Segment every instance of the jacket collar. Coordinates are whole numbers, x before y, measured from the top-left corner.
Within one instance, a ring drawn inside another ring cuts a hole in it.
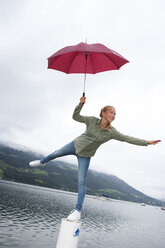
[[[111,124],[109,122],[109,125],[104,129],[109,130],[111,129]],[[101,123],[101,119],[97,119],[97,122],[96,122],[99,126]]]

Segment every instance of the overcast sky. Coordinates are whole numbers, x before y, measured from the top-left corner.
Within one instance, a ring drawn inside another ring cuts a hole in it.
[[[85,125],[74,121],[72,117],[73,110],[78,103],[83,89],[83,74],[67,74],[57,71],[47,69],[47,58],[60,49],[66,46],[84,42],[87,37],[87,43],[101,43],[121,54],[130,61],[118,71],[110,71],[92,75],[87,75],[86,95],[87,101],[82,111],[83,115],[98,116],[101,108],[106,105],[114,105],[117,113],[113,126],[122,133],[147,140],[162,139],[161,143],[155,146],[142,147],[116,141],[110,141],[100,147],[95,156],[92,158],[90,168],[96,170],[116,175],[137,189],[151,196],[159,198],[165,198],[165,160],[164,155],[165,147],[164,143],[165,137],[164,129],[165,125],[165,86],[164,82],[165,52],[164,46],[165,42],[164,15],[165,4],[163,0],[101,0],[13,0],[0,0],[0,52],[1,56],[0,63],[0,138],[1,142],[12,143],[24,146],[40,153],[47,154],[71,141],[85,130]],[[76,163],[76,157],[68,156],[65,161]]]

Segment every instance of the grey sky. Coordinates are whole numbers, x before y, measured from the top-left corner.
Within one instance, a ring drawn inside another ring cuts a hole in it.
[[[79,74],[69,75],[53,70],[47,70],[47,58],[63,47],[76,44],[83,41],[87,38],[88,43],[101,43],[116,51],[128,59],[130,63],[126,64],[118,71],[111,71],[87,76],[87,85],[86,90],[87,102],[81,112],[85,115],[93,115],[98,117],[100,109],[107,104],[115,106],[117,113],[116,119],[112,124],[122,133],[149,140],[156,139],[161,139],[162,143],[156,146],[140,147],[115,141],[111,141],[103,145],[97,152],[91,163],[92,169],[114,174],[141,191],[155,197],[165,198],[165,186],[164,131],[165,121],[164,108],[165,104],[164,97],[165,88],[164,81],[165,52],[164,50],[165,38],[164,25],[165,21],[164,12],[165,4],[163,0],[138,1],[86,0],[46,0],[0,0],[0,31],[1,35],[0,50],[1,55],[0,66],[1,81],[0,86],[0,104],[1,108],[0,123],[0,139],[4,142],[11,142],[26,146],[36,151],[46,154],[74,139],[84,130],[85,126],[72,120],[72,112],[82,93],[83,85],[83,75]],[[76,163],[76,158],[69,156],[65,160]]]

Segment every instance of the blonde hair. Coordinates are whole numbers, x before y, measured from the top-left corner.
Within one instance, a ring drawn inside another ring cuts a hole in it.
[[[104,107],[103,107],[100,112],[100,116],[102,119],[102,113],[107,111],[108,108],[115,108],[112,106],[108,105]]]

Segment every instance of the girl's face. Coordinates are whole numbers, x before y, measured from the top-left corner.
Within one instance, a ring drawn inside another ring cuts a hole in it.
[[[116,115],[116,111],[115,108],[112,107],[108,107],[106,111],[101,113],[103,114],[102,115],[104,119],[110,123],[114,120]]]

